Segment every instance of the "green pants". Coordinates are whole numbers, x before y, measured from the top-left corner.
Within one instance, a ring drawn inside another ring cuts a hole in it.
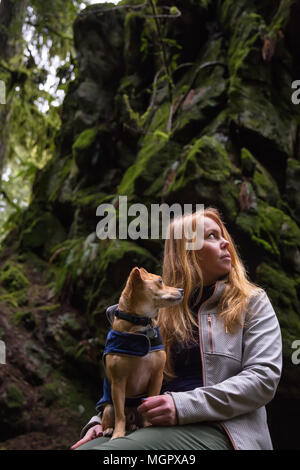
[[[77,450],[166,450],[232,450],[233,448],[229,439],[222,427],[216,424],[206,423],[194,423],[192,424],[166,427],[168,426],[158,427],[152,426],[129,433],[124,437],[115,439],[111,441],[110,438],[100,437],[80,446]]]

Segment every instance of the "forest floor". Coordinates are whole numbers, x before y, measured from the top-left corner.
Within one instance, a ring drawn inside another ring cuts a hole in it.
[[[0,337],[6,344],[6,364],[0,364],[0,450],[65,450],[78,440],[81,429],[95,412],[95,403],[99,398],[99,354],[95,347],[87,340],[89,333],[82,313],[70,305],[69,301],[59,302],[53,293],[53,285],[49,284],[49,277],[45,271],[29,260],[21,264],[9,257],[1,255],[0,264]],[[16,288],[16,280],[18,276],[11,267],[20,269],[19,278],[24,275],[29,282],[22,289]],[[85,350],[83,355],[75,356],[76,345]]]

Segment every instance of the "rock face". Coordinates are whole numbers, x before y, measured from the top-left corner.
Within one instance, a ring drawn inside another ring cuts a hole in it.
[[[13,253],[33,253],[47,264],[61,310],[60,315],[44,316],[43,328],[31,310],[21,312],[15,329],[26,328],[35,332],[37,343],[29,336],[27,346],[32,358],[37,358],[33,381],[45,383],[44,400],[51,400],[59,391],[48,379],[54,364],[45,339],[52,337],[59,362],[73,360],[78,352],[73,341],[100,338],[100,350],[107,324],[104,313],[106,306],[116,302],[131,268],[138,265],[157,273],[161,268],[163,241],[154,239],[132,240],[99,240],[95,232],[99,219],[96,215],[97,206],[104,203],[112,204],[118,213],[119,196],[126,196],[129,204],[142,202],[150,209],[150,204],[197,203],[216,206],[222,213],[252,280],[265,288],[278,315],[282,329],[284,350],[284,371],[277,395],[269,407],[269,420],[275,449],[299,448],[296,423],[299,416],[299,366],[292,362],[293,342],[300,339],[300,202],[298,193],[300,168],[299,107],[292,102],[292,82],[300,77],[297,23],[300,19],[300,4],[287,0],[274,2],[241,0],[160,1],[158,11],[161,16],[154,18],[149,5],[142,7],[141,2],[129,1],[119,4],[93,5],[82,12],[74,24],[75,41],[78,57],[78,73],[75,81],[71,83],[63,105],[61,131],[57,138],[57,154],[37,176],[34,186],[32,202],[20,221],[20,229],[8,237],[3,255],[2,271]],[[18,435],[10,423],[12,414],[26,403],[26,391],[15,381],[6,384],[4,416],[9,430],[9,437]],[[66,297],[75,313],[64,311]],[[2,325],[4,339],[12,325]],[[90,393],[93,398],[93,380],[89,375]],[[86,330],[84,334],[80,324],[83,320]]]

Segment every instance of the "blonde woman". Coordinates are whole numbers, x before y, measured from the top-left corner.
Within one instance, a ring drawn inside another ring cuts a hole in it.
[[[147,450],[188,450],[273,449],[267,423],[265,406],[274,396],[281,375],[282,359],[281,333],[276,315],[265,291],[249,281],[234,244],[217,210],[213,208],[208,208],[203,211],[174,219],[170,225],[170,237],[165,243],[163,270],[163,280],[166,284],[184,289],[184,302],[175,306],[160,310],[158,319],[159,327],[167,353],[167,359],[164,384],[160,395],[146,398],[138,409],[153,425],[133,432],[124,437],[111,441],[107,438],[100,437],[102,430],[99,416],[93,418],[85,428],[84,437],[72,448],[108,450],[142,449]],[[200,250],[187,249],[187,238],[175,236],[185,223],[191,223],[194,231],[200,219],[204,225],[203,245]]]

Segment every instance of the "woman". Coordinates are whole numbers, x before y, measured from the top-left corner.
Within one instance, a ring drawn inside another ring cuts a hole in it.
[[[267,424],[265,405],[273,398],[280,378],[282,363],[282,349],[280,328],[273,308],[265,292],[247,279],[246,273],[233,242],[216,209],[210,207],[204,211],[174,219],[170,225],[170,237],[165,243],[163,278],[165,284],[183,288],[185,293],[184,301],[178,305],[160,310],[158,323],[167,354],[164,384],[160,396],[148,397],[138,409],[153,425],[131,433],[125,437],[111,441],[106,438],[98,437],[102,430],[98,417],[94,417],[86,427],[84,438],[72,447],[82,449],[122,450],[127,449],[163,450],[240,449],[273,449]],[[173,234],[186,223],[192,223],[193,232],[200,217],[204,217],[204,241],[200,250],[186,249],[187,243],[185,237],[178,238]]]

